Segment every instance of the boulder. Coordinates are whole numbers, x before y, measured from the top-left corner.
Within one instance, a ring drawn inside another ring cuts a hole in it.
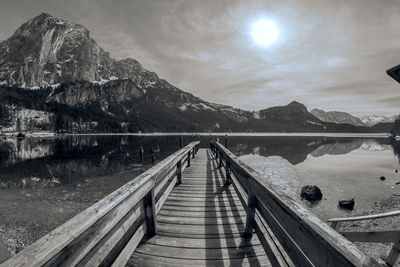
[[[301,188],[301,195],[300,193],[301,198],[303,198],[310,201],[317,201],[322,199],[322,193],[319,187],[315,185],[307,185]]]
[[[354,204],[355,204],[354,198],[347,200],[339,200],[339,207],[346,209],[348,209],[352,210],[354,208]]]
[[[384,181],[386,179],[385,176],[381,176],[380,179],[382,181]]]

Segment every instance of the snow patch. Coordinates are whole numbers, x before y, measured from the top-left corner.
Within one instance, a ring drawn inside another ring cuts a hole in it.
[[[381,145],[377,144],[369,144],[363,143],[361,147],[363,149],[369,151],[382,151],[386,149]]]
[[[308,121],[306,122],[311,124],[318,125],[323,125],[321,124],[316,122],[310,121]]]

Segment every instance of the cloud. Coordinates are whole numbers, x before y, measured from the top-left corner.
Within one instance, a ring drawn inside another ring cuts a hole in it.
[[[397,31],[400,20],[400,7],[397,0],[386,0],[384,4],[374,0],[273,0],[269,1],[211,0],[194,1],[174,0],[117,0],[113,1],[99,0],[35,0],[3,0],[0,12],[0,39],[7,39],[18,26],[28,19],[44,11],[86,26],[95,40],[114,57],[121,59],[127,57],[135,58],[146,67],[176,86],[207,100],[253,110],[297,100],[306,104],[311,108],[318,107],[323,109],[347,111],[359,114],[369,114],[374,111],[379,114],[398,113],[399,109],[400,86],[386,75],[385,70],[400,63],[400,36]],[[265,48],[256,45],[249,34],[252,23],[261,18],[268,18],[275,21],[280,31],[280,40]]]

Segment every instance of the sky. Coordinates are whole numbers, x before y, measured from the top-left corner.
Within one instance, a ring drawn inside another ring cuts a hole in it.
[[[0,40],[8,39],[22,23],[42,12],[83,25],[90,30],[91,37],[116,59],[135,58],[146,68],[172,84],[205,100],[248,110],[257,110],[278,105],[285,105],[294,100],[305,104],[309,109],[318,108],[330,111],[335,110],[348,112],[355,115],[391,115],[400,113],[400,85],[386,74],[386,70],[400,63],[400,2],[396,0],[241,0],[67,0],[0,0]],[[279,32],[278,40],[268,46],[259,46],[250,35],[252,24],[261,19],[269,19],[277,25]]]

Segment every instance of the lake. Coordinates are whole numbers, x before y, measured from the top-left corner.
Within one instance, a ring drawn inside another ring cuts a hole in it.
[[[121,186],[152,166],[151,150],[160,148],[160,155],[156,157],[156,163],[180,148],[180,136],[95,136],[66,136],[54,138],[26,138],[21,140],[10,138],[0,141],[0,235],[4,236],[10,249],[16,252],[35,241],[78,213]],[[395,184],[400,181],[400,173],[395,171],[399,166],[399,143],[389,139],[379,138],[308,137],[234,136],[228,138],[228,148],[238,156],[253,154],[260,157],[279,156],[288,161],[297,173],[297,186],[293,190],[298,200],[301,186],[309,184],[318,185],[322,190],[323,198],[319,203],[311,205],[305,202],[315,214],[325,220],[331,217],[346,216],[368,210],[377,202],[384,200],[395,194],[400,194],[400,185]],[[339,199],[347,199],[355,197],[356,204],[353,211],[338,209],[337,204]],[[184,136],[184,144],[200,139],[202,147],[208,147],[210,140],[217,138],[208,136]],[[144,160],[140,158],[138,151],[141,145],[144,150]],[[225,137],[219,137],[223,144]],[[379,180],[381,176],[385,177],[384,181]]]

